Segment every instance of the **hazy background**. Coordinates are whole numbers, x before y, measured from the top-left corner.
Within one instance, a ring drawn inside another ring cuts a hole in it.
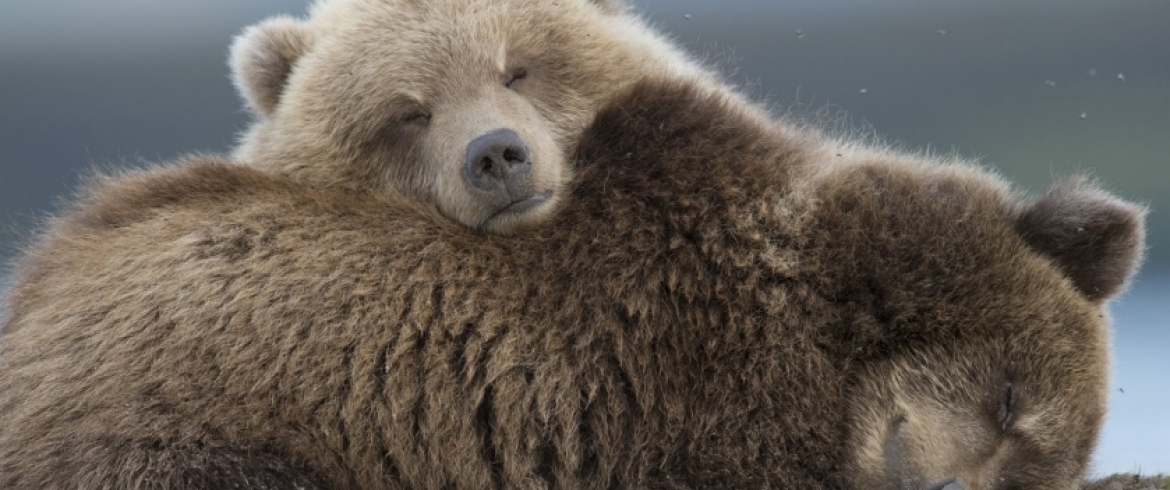
[[[1170,205],[1170,2],[1163,0],[833,0],[753,1],[635,0],[637,8],[690,49],[736,72],[731,79],[749,85],[749,93],[783,111],[823,111],[829,122],[869,129],[904,145],[978,157],[1030,191],[1040,192],[1056,179],[1082,172],[1098,177],[1122,195],[1151,206],[1149,263],[1130,293],[1114,303],[1116,361],[1112,411],[1097,459],[1098,473],[1121,471],[1170,472]],[[302,14],[304,0],[199,1],[149,0],[0,0],[0,260],[8,263],[58,197],[71,193],[85,169],[172,159],[193,151],[225,152],[248,120],[231,87],[224,62],[230,37],[248,24],[277,13]]]

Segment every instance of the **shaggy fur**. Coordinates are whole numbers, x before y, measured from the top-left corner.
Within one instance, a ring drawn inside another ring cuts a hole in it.
[[[617,2],[581,0],[527,2],[511,0],[329,0],[316,2],[306,20],[278,17],[249,28],[234,42],[231,59],[236,85],[258,117],[234,155],[239,160],[313,186],[400,193],[435,205],[445,216],[472,228],[505,234],[549,219],[559,205],[572,174],[568,160],[585,127],[608,101],[645,76],[665,76],[728,91],[727,87]],[[467,166],[470,142],[495,130],[512,130],[529,153],[530,167],[513,190],[471,185]],[[502,212],[512,204],[532,197],[539,204],[521,212]],[[744,112],[760,110],[741,100]]]
[[[1094,249],[1113,256],[1088,256],[1104,277],[1129,277],[1139,256],[1140,211],[1081,184],[1060,195],[1071,207],[1049,210],[1010,194],[1003,183],[972,168],[934,165],[911,157],[854,159],[826,166],[816,141],[795,138],[740,111],[737,101],[694,84],[642,83],[601,113],[579,146],[576,183],[563,210],[546,226],[509,237],[474,235],[422,203],[391,194],[339,192],[207,157],[97,182],[28,254],[9,302],[13,312],[0,347],[0,486],[6,489],[125,488],[292,488],[347,489],[539,488],[915,488],[941,478],[962,478],[972,488],[1070,489],[1079,482],[1105,412],[1108,335],[1100,294],[1084,294],[1101,281],[1068,269],[1064,230],[1030,224],[1068,221],[1067,208],[1110,222],[1084,230],[1112,244]]]

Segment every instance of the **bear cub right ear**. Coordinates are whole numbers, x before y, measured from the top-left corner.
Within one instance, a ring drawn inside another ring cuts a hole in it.
[[[268,117],[275,111],[295,63],[312,45],[313,37],[307,26],[302,22],[290,17],[282,16],[269,19],[247,28],[233,42],[230,52],[230,64],[235,85],[251,110],[262,117]]]
[[[1144,248],[1144,225],[1145,209],[1119,199],[1097,187],[1083,178],[1074,178],[1054,186],[1041,198],[1026,208],[1016,221],[1016,229],[1030,246],[1051,258],[1083,295],[1094,301],[1102,301],[1120,292],[1135,272],[1141,260]]]

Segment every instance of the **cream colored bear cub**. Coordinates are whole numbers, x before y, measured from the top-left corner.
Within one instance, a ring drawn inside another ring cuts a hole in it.
[[[599,0],[567,0],[556,2],[485,2],[468,9],[467,1],[333,0],[316,2],[306,20],[278,16],[249,28],[236,39],[230,56],[236,85],[257,117],[234,156],[246,164],[284,174],[315,186],[343,187],[375,192],[398,192],[432,203],[440,213],[467,226],[496,233],[509,233],[547,218],[556,207],[572,175],[568,159],[583,130],[603,104],[634,81],[649,75],[680,77],[717,87],[714,77],[616,3]]]

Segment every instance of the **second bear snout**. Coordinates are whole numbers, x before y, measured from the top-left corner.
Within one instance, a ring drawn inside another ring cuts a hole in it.
[[[531,164],[530,150],[517,133],[509,129],[496,129],[477,137],[468,144],[465,171],[468,181],[475,187],[483,190],[495,192],[503,191],[513,197],[518,197],[529,192],[529,183]]]

